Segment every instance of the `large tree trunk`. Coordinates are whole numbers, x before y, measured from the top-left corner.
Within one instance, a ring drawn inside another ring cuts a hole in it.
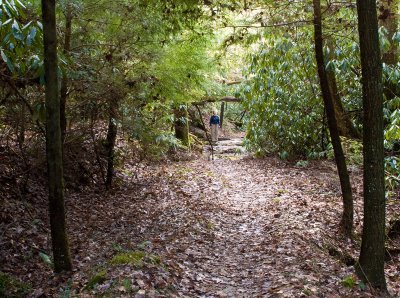
[[[69,271],[72,269],[72,265],[70,255],[66,228],[64,204],[63,173],[62,150],[60,122],[60,106],[58,88],[57,47],[55,8],[55,0],[42,0],[42,13],[43,23],[44,45],[45,86],[46,90],[46,147],[48,171],[49,201],[49,209],[54,265],[55,272],[59,272],[64,270]]]
[[[382,65],[380,55],[377,13],[375,0],[357,0],[358,22],[360,45],[362,75],[364,122],[363,120],[364,132],[363,136],[364,144],[363,148],[364,160],[364,221],[361,251],[357,271],[358,275],[374,287],[386,291],[386,283],[384,273],[385,239],[385,200],[384,167],[383,124],[382,69]]]
[[[181,140],[183,145],[190,147],[189,130],[189,123],[187,106],[186,105],[182,105],[174,109],[174,114],[175,122],[174,120],[175,135],[177,139]]]
[[[66,105],[68,94],[68,77],[66,71],[63,75],[61,82],[60,99],[60,111],[61,131],[62,143],[64,143],[65,139],[67,123],[66,114]],[[70,51],[71,46],[72,26],[72,8],[70,3],[67,4],[65,15],[65,22],[66,20],[65,29],[64,44],[63,53],[68,56]]]
[[[118,105],[118,101],[115,99],[111,99],[109,105],[109,119],[107,137],[106,143],[107,153],[107,165],[106,184],[106,188],[109,189],[112,187],[112,183],[114,175],[114,164],[115,150],[115,146],[117,135],[117,127]]]
[[[341,186],[343,201],[343,212],[341,222],[341,229],[346,236],[351,237],[353,226],[353,206],[352,191],[344,154],[341,144],[338,130],[333,101],[325,65],[324,61],[323,48],[322,26],[320,0],[313,0],[314,10],[314,28],[315,50],[322,95],[326,111],[327,119],[337,167]]]

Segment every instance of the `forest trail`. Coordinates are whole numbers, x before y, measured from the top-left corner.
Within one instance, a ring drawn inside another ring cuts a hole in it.
[[[210,145],[205,146],[204,150],[209,159],[210,159],[211,150],[214,150],[214,157],[219,158],[227,158],[236,157],[241,154],[245,153],[245,149],[243,145],[244,139],[243,137],[237,137],[235,138],[228,138],[220,139],[217,144],[213,146],[213,148],[212,149]]]
[[[353,269],[329,254],[329,246],[344,247],[356,259],[358,245],[346,242],[339,238],[337,233],[341,210],[340,190],[334,164],[328,161],[316,161],[294,165],[275,158],[255,159],[245,153],[239,154],[241,139],[220,141],[215,160],[209,160],[207,152],[197,158],[186,161],[151,163],[128,163],[118,172],[119,184],[112,192],[94,191],[70,193],[66,201],[74,268],[74,274],[60,277],[52,274],[51,268],[36,254],[31,253],[34,259],[22,258],[15,254],[16,246],[21,255],[28,255],[30,247],[48,247],[48,236],[36,227],[47,219],[44,201],[34,209],[42,212],[36,216],[43,219],[33,226],[27,219],[16,226],[10,226],[5,232],[6,239],[16,239],[15,232],[20,240],[3,247],[4,254],[13,256],[4,270],[17,270],[20,275],[31,281],[35,297],[44,293],[49,297],[57,297],[61,293],[71,293],[81,297],[270,297],[371,297],[356,285],[349,288],[343,285],[343,281],[352,277]],[[360,227],[362,181],[361,172],[352,172],[355,198],[355,226]],[[145,256],[143,263],[136,263],[126,257],[126,251]],[[392,285],[400,294],[396,280],[396,263],[387,263],[393,275]],[[117,256],[126,258],[119,264],[112,264]]]
[[[161,235],[168,258],[176,262],[181,278],[178,288],[179,294],[185,297],[297,297],[317,295],[319,297],[342,297],[349,294],[356,298],[358,294],[342,286],[341,280],[352,273],[351,269],[329,255],[324,248],[329,240],[335,238],[341,212],[339,190],[332,164],[319,164],[313,167],[294,167],[274,159],[256,160],[237,153],[237,149],[225,151],[223,147],[238,146],[237,142],[223,141],[217,147],[217,159],[212,161],[202,159],[176,164],[168,170],[169,174],[168,185],[174,199],[162,207],[161,223],[166,223],[161,229],[169,229]],[[175,200],[180,200],[179,209]]]

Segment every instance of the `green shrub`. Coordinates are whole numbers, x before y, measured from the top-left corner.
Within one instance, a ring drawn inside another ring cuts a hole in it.
[[[385,157],[385,180],[387,195],[387,197],[390,197],[397,188],[399,187],[400,183],[400,158],[395,156]]]
[[[363,164],[363,146],[361,141],[347,138],[343,137],[341,137],[341,141],[343,150],[346,158],[346,160],[349,165],[353,165],[362,166]],[[334,153],[332,145],[330,145],[329,148],[326,153],[327,153],[327,157],[331,159],[334,159]]]

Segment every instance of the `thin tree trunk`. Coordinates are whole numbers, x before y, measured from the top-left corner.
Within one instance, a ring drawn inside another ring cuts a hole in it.
[[[343,201],[343,212],[340,227],[345,236],[351,237],[353,226],[353,206],[352,191],[349,176],[343,151],[340,140],[335,113],[332,96],[327,75],[325,69],[325,65],[323,53],[323,45],[322,28],[321,13],[320,0],[313,0],[314,12],[314,26],[315,50],[322,95],[326,111],[329,131],[331,138],[341,186]]]
[[[26,106],[23,104],[21,104],[21,108],[20,112],[18,129],[17,136],[18,145],[22,153],[25,140],[26,123],[25,118],[26,110]]]
[[[333,102],[339,135],[342,136],[354,139],[362,139],[361,132],[357,130],[345,109],[338,89],[335,70],[326,68],[326,73],[328,80],[330,88],[331,96]],[[328,37],[326,41],[327,48],[329,49],[328,53],[326,57],[326,61],[330,61],[336,59],[336,54],[334,43],[332,37]],[[336,11],[332,6],[328,8],[327,12],[332,16],[336,15]]]
[[[221,104],[220,117],[220,127],[222,128],[223,123],[224,119],[225,105],[226,107],[227,103],[223,101]]]
[[[44,44],[44,54],[46,101],[46,147],[48,171],[49,201],[49,209],[54,265],[55,272],[68,271],[72,269],[66,226],[64,199],[63,172],[62,151],[60,121],[60,106],[58,88],[57,47],[56,27],[55,0],[42,0],[42,9]]]
[[[106,184],[106,188],[109,189],[112,187],[112,183],[114,175],[114,167],[115,147],[117,135],[117,126],[118,102],[116,99],[111,99],[109,110],[109,119],[107,137],[106,143],[107,151],[107,165]]]
[[[182,105],[174,109],[174,114],[175,122],[174,120],[175,135],[177,139],[181,140],[183,145],[190,147],[189,130],[189,122],[187,106]]]
[[[329,84],[332,99],[336,118],[339,134],[339,135],[355,139],[361,139],[361,132],[357,131],[347,114],[345,110],[340,96],[338,90],[335,71],[330,70],[326,70],[327,77]]]
[[[68,77],[66,71],[62,77],[61,83],[60,98],[60,111],[61,131],[62,143],[64,143],[65,139],[67,125],[66,112],[66,105],[68,94]],[[71,46],[72,26],[72,8],[70,3],[67,3],[65,18],[66,23],[65,28],[64,46],[63,51],[64,55],[69,55],[70,50]]]
[[[212,142],[211,137],[208,133],[206,126],[203,119],[203,116],[200,109],[198,105],[194,104],[194,105],[198,111],[200,120],[204,128],[205,134],[210,146],[211,150],[212,161],[213,159],[214,161],[214,148]]]
[[[104,184],[106,184],[106,179],[101,160],[99,152],[97,148],[95,133],[95,127],[94,129],[95,121],[94,117],[95,119],[94,113],[91,114],[90,125],[90,134],[92,139],[93,149],[96,157],[96,161],[98,165],[101,177]]]
[[[385,238],[385,196],[384,173],[383,116],[382,65],[380,55],[377,13],[375,0],[357,0],[358,22],[360,45],[362,76],[364,121],[363,137],[364,143],[363,149],[364,159],[364,221],[360,257],[356,268],[359,276],[373,287],[386,292],[386,284],[384,272]]]

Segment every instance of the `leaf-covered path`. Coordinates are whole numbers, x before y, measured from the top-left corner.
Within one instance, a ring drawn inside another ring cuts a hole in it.
[[[190,297],[366,297],[371,295],[359,289],[364,285],[352,284],[354,271],[352,266],[348,266],[357,256],[357,244],[342,240],[337,233],[341,212],[340,190],[334,165],[329,162],[318,162],[296,166],[271,158],[258,160],[234,154],[224,154],[214,161],[207,160],[207,156],[198,160],[171,164],[163,170],[165,179],[159,191],[167,195],[155,212],[157,219],[144,230],[154,236],[153,240],[159,251],[179,275],[178,292],[181,296]],[[353,183],[356,200],[356,227],[360,226],[361,212],[361,183],[360,172],[353,172]],[[398,286],[398,280],[387,279],[393,290]],[[340,247],[345,247],[346,253],[342,254]],[[396,270],[393,262],[387,266]],[[351,284],[347,287],[343,285],[347,282]]]
[[[27,254],[30,247],[49,247],[48,234],[41,232],[46,230],[46,205],[41,203],[31,210],[38,210],[37,217],[43,220],[43,230],[27,221],[14,221],[4,233],[5,239],[19,239],[18,243],[9,240],[2,248],[4,255],[11,255],[3,269],[31,282],[34,297],[44,294],[51,298],[67,292],[84,297],[304,297],[369,297],[373,295],[360,289],[353,275],[353,268],[343,256],[356,258],[359,238],[353,243],[341,239],[337,233],[341,210],[341,197],[334,164],[326,161],[293,164],[273,158],[255,159],[240,154],[235,148],[211,161],[206,154],[195,160],[146,164],[131,163],[118,173],[120,185],[110,192],[91,191],[70,193],[67,200],[68,218],[74,267],[73,275],[58,276],[34,253],[31,259],[19,257]],[[393,293],[400,294],[399,255],[386,264],[387,281]],[[360,233],[361,207],[361,172],[353,168],[352,181],[356,200],[355,217],[356,231]],[[124,264],[113,264],[112,259],[128,250],[147,254],[144,264],[130,264],[128,258]],[[159,255],[162,266],[155,261]],[[95,279],[101,271],[104,276]]]
[[[337,228],[336,224],[340,217],[340,201],[337,185],[332,185],[336,179],[330,167],[311,170],[288,167],[274,160],[267,160],[237,159],[233,156],[209,162],[202,160],[180,164],[171,175],[170,182],[182,201],[182,210],[175,212],[190,222],[186,230],[173,236],[167,247],[175,258],[182,272],[183,278],[179,286],[179,292],[186,296],[225,297],[298,297],[303,295],[336,296],[340,297],[349,291],[340,285],[340,281],[351,273],[351,269],[325,253],[322,248],[327,235],[334,235]]]

